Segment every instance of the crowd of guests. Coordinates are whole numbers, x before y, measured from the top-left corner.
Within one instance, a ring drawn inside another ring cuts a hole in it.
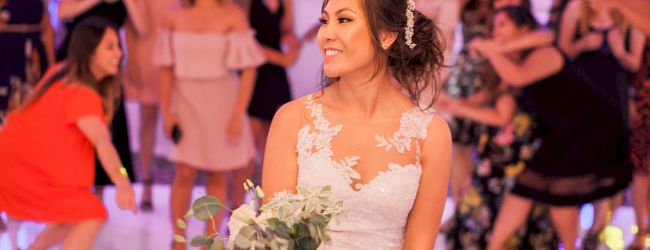
[[[192,187],[199,171],[207,173],[207,193],[236,205],[243,203],[245,194],[238,184],[259,174],[270,123],[279,107],[293,99],[286,69],[296,62],[303,41],[311,39],[318,26],[301,39],[294,34],[292,0],[143,0],[60,0],[57,13],[65,28],[62,43],[56,48],[46,0],[0,0],[0,125],[0,174],[0,209],[14,221],[28,220],[49,223],[29,249],[45,249],[62,242],[64,249],[88,249],[108,215],[100,202],[103,186],[115,184],[120,208],[149,212],[155,209],[152,202],[152,164],[156,122],[161,114],[166,137],[174,143],[168,157],[176,165],[170,195],[171,222],[184,216],[190,205]],[[650,4],[643,0],[554,0],[549,22],[542,26],[531,13],[532,3],[526,0],[419,0],[416,8],[436,23],[446,39],[445,66],[441,71],[442,90],[433,107],[448,118],[454,144],[450,195],[456,207],[454,217],[442,226],[448,249],[554,249],[561,245],[566,249],[597,249],[600,234],[608,223],[607,213],[617,206],[620,193],[630,185],[638,230],[629,249],[643,249],[647,232],[650,159],[650,50],[645,39],[650,30],[646,14]],[[142,174],[134,175],[124,102],[129,97],[140,103],[139,160]],[[578,215],[581,204],[594,204],[594,222],[584,238],[578,241]],[[453,54],[454,30],[461,24],[462,48],[458,54]],[[137,202],[130,183],[137,180],[143,184],[143,196]],[[186,249],[185,244],[173,242],[172,249]],[[185,235],[183,229],[175,227],[174,234]],[[120,44],[120,29],[126,43]],[[205,227],[210,235],[215,228]]]

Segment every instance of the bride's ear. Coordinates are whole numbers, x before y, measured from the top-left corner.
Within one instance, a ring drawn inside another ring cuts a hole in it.
[[[395,32],[391,32],[381,31],[379,35],[381,46],[384,50],[386,50],[392,46],[392,45],[395,41],[397,37],[397,33]]]

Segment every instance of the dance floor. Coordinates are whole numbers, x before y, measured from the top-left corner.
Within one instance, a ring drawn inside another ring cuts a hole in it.
[[[168,200],[170,188],[165,184],[155,184],[154,189],[154,204],[155,210],[151,213],[144,213],[140,212],[136,214],[119,210],[114,201],[114,188],[107,188],[104,195],[104,200],[110,215],[108,222],[101,231],[93,248],[97,250],[163,250],[170,249],[172,224],[169,219],[169,211]],[[607,243],[611,249],[623,249],[624,244],[628,244],[633,236],[632,232],[634,222],[632,209],[628,206],[623,206],[616,211],[613,218],[612,226],[607,229]],[[26,249],[28,242],[32,241],[39,231],[43,229],[44,225],[30,222],[22,222],[17,233],[18,246],[22,249]],[[11,250],[9,232],[2,232],[0,236],[0,250]],[[190,235],[198,235],[202,230],[203,226],[198,221],[191,221],[188,226]],[[582,220],[583,228],[588,225],[591,212],[590,208],[584,208],[582,214]],[[444,249],[444,236],[439,236],[436,249]],[[451,205],[449,202],[443,220],[451,216]],[[204,192],[204,188],[196,187],[194,191],[195,197]],[[139,198],[141,191],[141,185],[135,184],[136,194]],[[600,249],[608,249],[604,244]],[[16,224],[10,224],[9,227],[16,227]]]
[[[154,162],[154,204],[155,210],[151,213],[133,213],[119,210],[114,201],[114,191],[113,187],[107,187],[104,194],[104,201],[111,217],[101,231],[93,248],[97,250],[164,250],[170,248],[171,240],[172,225],[169,219],[169,198],[170,184],[173,174],[173,167],[170,163],[160,156],[164,155],[168,147],[166,140],[162,139],[156,143],[156,152],[158,156]],[[622,249],[632,240],[635,229],[633,212],[631,206],[627,205],[617,209],[612,218],[612,225],[607,228],[605,235],[605,244],[601,245],[601,249]],[[29,244],[45,225],[29,222],[24,222],[19,225],[13,223],[9,225],[11,229],[15,229],[19,249],[26,249]],[[139,127],[137,123],[138,113],[137,106],[132,103],[127,103],[130,125],[130,132],[132,140],[138,138],[137,133]],[[581,212],[581,223],[582,233],[590,225],[593,212],[587,205]],[[11,250],[10,237],[8,232],[0,232],[0,250]],[[203,227],[199,222],[193,221],[188,224],[190,236],[197,235],[202,231]],[[452,216],[453,206],[448,200],[443,220]],[[435,249],[444,249],[444,236],[439,236]],[[198,184],[194,192],[196,198],[205,190]],[[135,183],[134,187],[139,201],[142,186]],[[138,148],[137,143],[132,143],[132,150],[137,152]],[[138,165],[138,159],[134,156],[134,164]],[[204,178],[199,178],[198,183],[204,183]],[[157,133],[161,137],[160,126]]]

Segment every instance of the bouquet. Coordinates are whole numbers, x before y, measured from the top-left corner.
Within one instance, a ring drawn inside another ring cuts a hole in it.
[[[257,205],[260,199],[264,198],[264,194],[260,186],[256,186],[248,179],[244,185],[244,189],[254,191],[255,195],[254,199],[234,210],[229,209],[224,207],[223,203],[213,196],[203,196],[196,200],[184,219],[178,219],[177,226],[184,229],[187,221],[192,217],[202,221],[211,221],[212,225],[216,226],[213,218],[222,208],[232,212],[228,226],[230,234],[227,240],[229,249],[237,250],[242,249],[267,249],[271,250],[300,249],[316,249],[324,242],[329,240],[326,229],[332,219],[336,220],[339,215],[345,214],[349,211],[344,208],[342,201],[330,201],[331,186],[312,188],[297,187],[297,195],[285,191],[276,193],[270,201],[257,210]],[[195,236],[190,242],[191,246],[199,247],[204,246],[211,250],[217,250],[226,249],[223,239],[217,234]],[[179,235],[174,235],[175,241],[186,242],[185,238]]]

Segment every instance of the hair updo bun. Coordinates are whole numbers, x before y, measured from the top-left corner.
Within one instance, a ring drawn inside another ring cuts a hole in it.
[[[413,15],[414,21],[412,41],[416,46],[411,49],[407,43],[405,28],[408,20],[407,13],[408,0],[360,0],[365,14],[373,45],[377,64],[376,74],[387,66],[392,76],[396,79],[400,86],[406,90],[410,98],[417,103],[421,102],[423,91],[432,91],[432,96],[436,97],[438,88],[438,72],[443,62],[444,40],[441,32],[431,20],[415,9]],[[394,33],[398,36],[391,46],[386,49],[382,48],[381,36],[382,32]],[[325,77],[324,86],[328,86],[337,80]],[[328,0],[324,0],[323,7],[327,6]],[[432,105],[435,99],[434,97],[428,105]]]

